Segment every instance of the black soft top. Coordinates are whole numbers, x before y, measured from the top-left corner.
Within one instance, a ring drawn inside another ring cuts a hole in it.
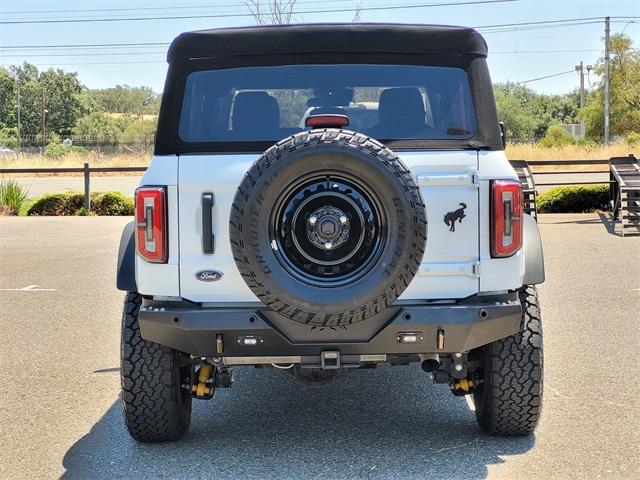
[[[353,23],[336,24],[326,23],[322,24],[283,25],[212,29],[183,33],[174,40],[168,52],[168,61],[203,58],[254,55],[300,54],[312,53],[406,53],[487,57],[487,46],[482,36],[472,28],[453,26],[393,24]]]
[[[274,142],[184,142],[178,132],[187,79],[193,72],[217,69],[287,65],[366,64],[421,65],[462,68],[468,75],[478,129],[473,137],[466,139],[425,140],[421,139],[381,139],[391,148],[401,150],[446,149],[476,149],[501,150],[503,146],[486,58],[487,46],[482,36],[472,28],[452,26],[360,23],[356,24],[336,24],[326,23],[213,29],[183,33],[174,40],[168,52],[169,66],[156,133],[155,155],[231,152],[260,152],[268,148]]]

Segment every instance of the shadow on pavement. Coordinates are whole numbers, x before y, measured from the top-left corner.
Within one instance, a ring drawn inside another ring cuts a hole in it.
[[[452,396],[445,385],[434,386],[418,366],[354,371],[327,386],[306,386],[284,372],[248,368],[236,369],[236,382],[232,390],[218,390],[211,402],[195,401],[191,430],[183,440],[172,444],[137,444],[128,436],[122,420],[120,404],[117,400],[90,432],[74,444],[64,457],[65,479],[142,477],[167,478],[265,479],[350,478],[380,479],[441,478],[478,478],[487,476],[487,465],[502,463],[502,456],[523,454],[534,446],[535,438],[493,438],[481,433],[464,398]]]
[[[96,370],[92,373],[111,373],[120,372],[120,368],[118,367],[114,367],[110,368],[107,368]]]
[[[578,219],[574,218],[569,220],[563,221],[559,221],[555,219],[551,220],[545,219],[541,217],[538,221],[539,224],[548,225],[560,225],[564,224],[587,225],[595,225],[603,223],[604,219],[595,218]],[[568,216],[572,214],[566,214]]]
[[[538,223],[542,225],[595,225],[602,224],[609,233],[616,236],[621,236],[621,234],[615,231],[615,224],[610,213],[606,214],[601,212],[597,213],[598,217],[582,219],[573,218],[566,221],[559,221],[557,218],[551,219],[539,217]],[[569,216],[573,214],[565,214]],[[555,215],[561,215],[560,213]]]

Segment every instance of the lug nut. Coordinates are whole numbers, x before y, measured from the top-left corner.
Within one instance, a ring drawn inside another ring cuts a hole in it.
[[[326,250],[330,250],[331,249],[333,245],[332,242],[328,242],[330,241],[326,242],[325,242],[324,246]]]
[[[310,226],[311,224],[312,226],[316,224],[317,220],[318,219],[314,216],[311,216],[309,219]]]
[[[340,216],[339,220],[341,224],[345,225],[347,221],[347,217],[345,216]]]

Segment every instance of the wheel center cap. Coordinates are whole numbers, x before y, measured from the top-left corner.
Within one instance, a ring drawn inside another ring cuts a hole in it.
[[[326,216],[320,219],[320,227],[319,232],[321,236],[327,239],[331,239],[335,237],[338,232],[339,228],[338,221],[332,217]]]
[[[350,226],[349,219],[343,211],[333,206],[325,206],[314,211],[307,219],[307,237],[312,244],[325,252],[329,252],[334,250],[347,241],[350,231]]]

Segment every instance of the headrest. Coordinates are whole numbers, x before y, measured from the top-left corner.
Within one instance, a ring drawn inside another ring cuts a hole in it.
[[[234,102],[232,118],[232,129],[235,131],[254,132],[260,136],[270,132],[274,132],[280,128],[280,115],[279,106],[277,100],[265,92],[241,92],[236,95]]]
[[[409,87],[405,88],[390,88],[383,91],[380,96],[379,103],[379,125],[389,129],[411,129],[413,130],[425,127],[425,117],[426,113],[423,98],[418,88]]]

